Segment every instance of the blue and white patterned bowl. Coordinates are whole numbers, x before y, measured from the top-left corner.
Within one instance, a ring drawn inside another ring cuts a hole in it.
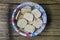
[[[33,37],[38,35],[39,34],[43,31],[46,25],[47,21],[47,16],[45,10],[41,7],[43,6],[36,4],[38,3],[29,2],[25,2],[21,4],[16,7],[12,14],[11,22],[12,22],[13,27],[17,33],[23,36],[29,37]],[[15,22],[15,18],[17,14],[18,11],[25,6],[28,6],[26,5],[31,6],[32,10],[34,8],[36,8],[41,12],[42,16],[42,21],[43,23],[41,27],[33,33],[31,34],[26,34],[18,30],[18,29]]]

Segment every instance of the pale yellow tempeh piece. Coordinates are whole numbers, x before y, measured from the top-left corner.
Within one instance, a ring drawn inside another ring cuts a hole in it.
[[[17,26],[21,28],[23,28],[27,25],[27,21],[24,19],[19,19],[17,22]]]
[[[29,21],[33,21],[33,15],[30,13],[25,13],[24,16],[25,19]]]
[[[42,26],[42,20],[38,18],[36,21],[35,19],[33,23],[34,27],[39,28]]]
[[[26,13],[30,13],[31,11],[31,7],[30,6],[26,6],[22,8],[21,11],[22,14]]]
[[[37,9],[33,9],[35,10],[32,10],[32,14],[36,17],[34,18],[39,18],[41,16],[41,12]]]
[[[32,25],[26,25],[24,29],[25,32],[28,33],[33,33],[35,31],[35,27]]]

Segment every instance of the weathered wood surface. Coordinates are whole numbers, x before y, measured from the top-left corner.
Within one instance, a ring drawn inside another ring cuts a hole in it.
[[[29,1],[34,2],[41,4],[55,4],[60,3],[60,0],[0,0],[1,3],[20,3]]]
[[[24,1],[27,1],[27,0],[18,0],[18,1],[13,1],[13,0],[11,1],[11,0],[8,0],[6,1],[6,0],[2,1],[2,0],[0,0],[1,3],[0,3],[0,40],[60,40],[60,0],[48,0],[47,1],[46,0],[44,1],[44,0],[42,1],[40,0],[39,1],[36,1],[36,0],[31,0],[31,1],[41,4],[46,11],[48,17],[48,22],[46,27],[45,30],[40,34],[38,36],[35,37],[32,37],[32,38],[26,38],[26,37],[19,36],[14,30],[11,25],[9,24],[10,23],[10,16],[15,7],[22,2]],[[29,2],[30,0],[28,0]],[[39,2],[40,1],[40,2]],[[5,4],[4,4],[5,3]]]

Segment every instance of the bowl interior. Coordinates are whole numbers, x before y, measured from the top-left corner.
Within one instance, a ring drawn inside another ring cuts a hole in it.
[[[16,7],[12,15],[12,21],[13,29],[14,27],[15,31],[17,31],[17,33],[21,34],[19,35],[28,36],[32,36],[30,37],[38,35],[40,33],[44,30],[47,20],[47,17],[45,12],[43,8],[41,8],[43,7],[35,3],[29,2],[25,2],[21,4]],[[16,25],[17,21],[15,18],[17,14],[18,11],[22,9],[20,8],[26,7],[24,6],[29,6],[33,9],[37,8],[41,13],[42,15],[41,14],[42,22],[43,22],[42,26],[33,33],[31,34],[27,34],[22,31],[20,31],[18,26]]]

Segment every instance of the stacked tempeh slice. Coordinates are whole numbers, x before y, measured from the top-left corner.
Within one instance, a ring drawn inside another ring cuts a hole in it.
[[[17,26],[21,29],[23,29],[23,32],[28,33],[32,33],[37,29],[41,27],[42,23],[41,17],[41,13],[38,9],[34,9],[32,10],[30,6],[26,6],[22,8],[21,11],[18,12],[16,16],[17,24]]]

